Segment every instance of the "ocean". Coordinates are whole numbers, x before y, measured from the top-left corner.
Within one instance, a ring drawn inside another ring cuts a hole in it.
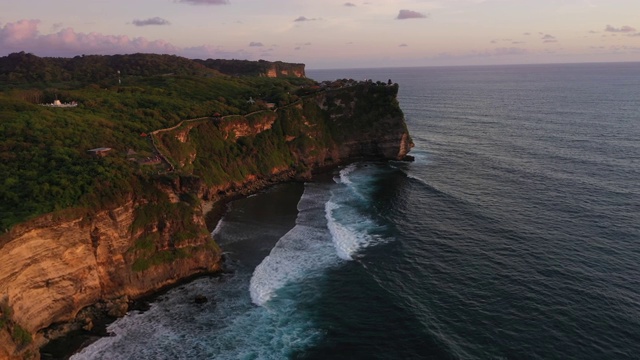
[[[308,71],[308,76],[319,81],[341,78],[391,80],[401,85],[398,98],[416,147],[412,151],[415,162],[363,162],[351,164],[306,184],[282,184],[233,203],[213,232],[235,271],[231,274],[201,278],[160,295],[146,312],[133,311],[107,328],[114,335],[103,338],[73,355],[75,359],[640,359],[640,63],[592,64],[327,70]],[[200,294],[209,297],[209,303],[194,304],[193,297]]]

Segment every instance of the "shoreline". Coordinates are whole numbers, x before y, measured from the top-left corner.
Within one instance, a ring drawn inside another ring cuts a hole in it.
[[[93,320],[93,328],[89,330],[78,328],[72,329],[65,334],[50,341],[39,349],[42,360],[55,360],[59,359],[66,360],[102,338],[112,336],[107,329],[110,325],[122,317],[112,317],[96,309],[97,304],[84,308],[95,312],[97,316]],[[223,281],[224,277],[234,274],[233,263],[238,260],[229,258],[223,251],[222,256],[222,265],[221,270],[216,272],[195,274],[181,279],[172,284],[137,298],[128,300],[128,307],[125,316],[132,311],[146,312],[154,301],[160,297],[181,286],[202,278],[218,278],[218,281]],[[230,204],[239,201],[244,201],[255,196],[267,196],[274,188],[283,187],[299,186],[303,189],[303,181],[292,180],[272,184],[255,192],[248,194],[233,194],[215,201],[203,204],[203,209],[208,207],[208,211],[204,214],[208,231],[212,232],[216,226],[230,210]],[[302,190],[296,197],[295,205],[300,200]],[[291,229],[295,224],[288,224]]]
[[[280,181],[269,181],[256,188],[249,186],[244,189],[240,189],[214,200],[203,201],[202,210],[209,210],[203,214],[208,232],[213,232],[216,226],[228,212],[230,203],[247,199],[256,195],[264,193],[275,187],[291,184],[303,184],[309,181],[325,181],[331,178],[333,170],[355,163],[365,161],[388,161],[388,159],[382,159],[374,157],[357,157],[344,162],[335,163],[314,169],[308,177],[293,177],[284,179]],[[66,360],[91,344],[106,336],[110,336],[107,327],[123,316],[115,317],[108,316],[104,311],[100,314],[96,307],[98,303],[81,310],[90,309],[98,312],[94,326],[91,330],[85,330],[79,325],[78,320],[61,325],[70,326],[70,330],[63,335],[48,342],[39,348],[42,359],[61,359]],[[173,289],[203,277],[220,277],[233,272],[228,269],[226,263],[228,259],[222,251],[222,270],[213,272],[195,274],[178,280],[171,284],[134,299],[129,299],[127,313],[132,310],[145,311],[153,300]],[[297,198],[296,205],[300,198],[302,191]],[[276,240],[269,248],[270,249],[275,245]],[[223,245],[218,244],[222,250]]]

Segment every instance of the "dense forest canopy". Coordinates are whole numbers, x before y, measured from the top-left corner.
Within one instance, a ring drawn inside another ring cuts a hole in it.
[[[186,119],[221,115],[244,114],[263,109],[268,102],[283,105],[296,101],[298,89],[315,84],[312,80],[301,78],[272,78],[249,76],[229,76],[208,67],[205,63],[169,55],[140,54],[105,56],[91,55],[72,58],[42,58],[23,52],[0,58],[0,233],[17,223],[41,214],[68,208],[94,209],[126,199],[143,188],[146,181],[161,172],[160,166],[145,166],[145,161],[155,156],[149,133],[155,130],[173,126]],[[103,158],[91,155],[88,150],[100,147],[112,148],[111,153]],[[55,101],[78,103],[77,107],[59,108],[39,105]]]
[[[205,66],[208,68],[213,69],[225,74],[234,75],[241,75],[260,76],[272,70],[276,73],[284,71],[290,73],[295,70],[301,71],[304,75],[304,64],[295,64],[285,63],[280,61],[272,62],[261,60],[257,61],[239,60],[213,59],[209,59],[205,60],[195,60],[196,62]]]

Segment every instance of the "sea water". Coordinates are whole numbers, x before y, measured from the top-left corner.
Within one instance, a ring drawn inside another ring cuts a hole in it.
[[[305,184],[287,184],[232,204],[213,234],[230,257],[235,273],[184,284],[158,297],[147,312],[133,312],[108,327],[114,336],[103,338],[75,355],[74,359],[610,359],[640,358],[640,139],[640,63],[596,64],[307,71],[316,81],[340,78],[391,80],[400,84],[399,101],[416,146],[412,151],[416,162],[368,162],[351,164],[332,173],[328,178]],[[204,295],[213,301],[205,304],[194,304],[194,295]]]

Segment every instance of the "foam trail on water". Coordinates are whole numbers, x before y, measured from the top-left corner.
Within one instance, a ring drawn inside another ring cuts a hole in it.
[[[307,184],[303,195],[298,205],[299,214],[294,227],[278,241],[270,253],[256,268],[250,281],[250,293],[252,302],[258,305],[263,305],[272,299],[278,291],[289,283],[299,281],[304,278],[320,276],[323,270],[328,267],[337,260],[331,242],[331,238],[327,231],[326,225],[322,220],[323,205],[330,192],[321,185]]]
[[[372,164],[353,164],[340,171],[340,182],[333,188],[330,200],[325,203],[325,218],[338,256],[345,260],[352,260],[357,253],[367,247],[391,240],[377,234],[385,229],[370,215],[374,213],[372,206],[376,186],[375,181],[380,175],[383,168]]]
[[[352,182],[349,177],[349,175],[357,169],[356,164],[351,164],[346,167],[340,171],[339,176],[339,178],[340,182],[346,185],[352,184]]]
[[[330,243],[323,232],[304,226],[298,225],[279,240],[268,256],[256,267],[250,282],[250,295],[254,304],[263,305],[273,297],[277,291],[288,283],[298,281],[304,278],[319,275],[317,271],[326,268],[332,257]]]
[[[336,251],[339,257],[345,260],[353,260],[352,255],[354,253],[359,249],[358,242],[358,235],[336,221],[332,214],[332,212],[340,206],[330,201],[328,201],[325,206],[325,216],[327,220],[327,225],[332,236],[332,240],[336,249]]]
[[[219,234],[223,226],[224,218],[225,217],[223,217],[218,220],[218,221],[215,228],[214,229],[211,233],[212,236],[214,237]]]
[[[327,220],[327,225],[332,236],[332,240],[336,249],[338,256],[345,260],[353,260],[354,255],[361,250],[365,248],[388,240],[377,235],[373,235],[368,232],[371,229],[380,228],[373,220],[363,217],[358,218],[343,222],[337,221],[333,211],[345,209],[339,205],[329,201],[325,207],[326,211],[325,215]]]

